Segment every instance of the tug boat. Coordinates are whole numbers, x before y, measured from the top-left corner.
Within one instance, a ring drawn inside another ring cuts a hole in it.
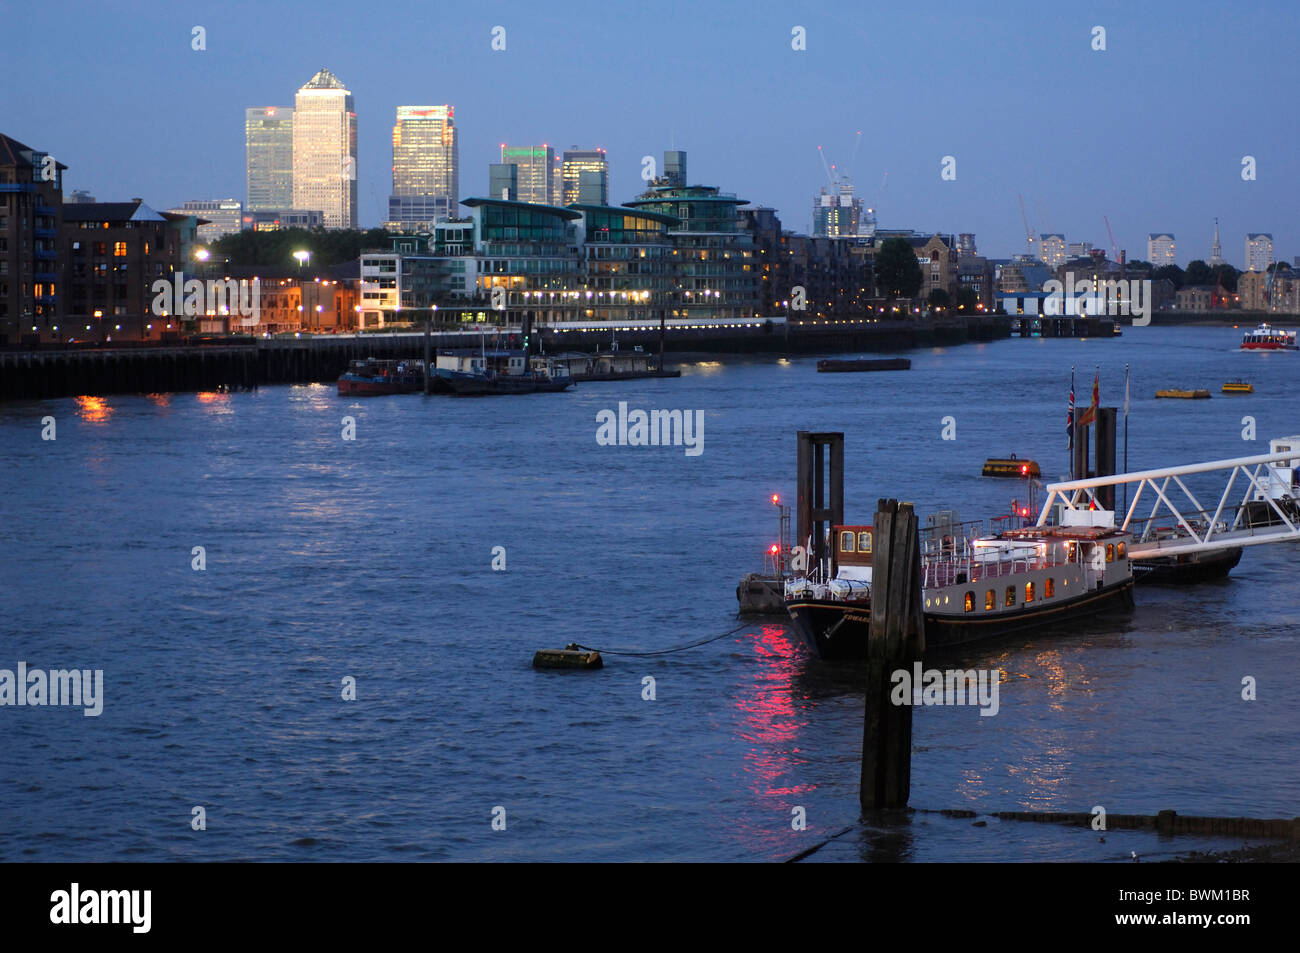
[[[939,648],[992,638],[1046,624],[1072,620],[1111,610],[1132,610],[1134,576],[1127,553],[1131,534],[1115,529],[1113,512],[1104,510],[1064,510],[1061,525],[1029,526],[971,538],[946,536],[923,544],[922,569],[926,648]],[[832,661],[865,658],[871,618],[871,526],[834,526],[832,555],[827,581],[801,576],[786,583],[786,608],[805,646],[819,658]]]
[[[337,391],[340,396],[374,396],[414,392],[424,387],[424,364],[420,361],[381,360],[372,358],[351,360],[348,368],[337,380]]]
[[[1296,350],[1300,348],[1297,344],[1297,332],[1275,329],[1266,323],[1262,323],[1258,328],[1245,334],[1241,346],[1242,350]]]

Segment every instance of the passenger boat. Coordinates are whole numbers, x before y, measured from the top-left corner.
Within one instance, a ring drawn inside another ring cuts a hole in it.
[[[1240,379],[1234,379],[1223,384],[1221,389],[1223,393],[1239,393],[1250,394],[1254,392],[1253,385]]]
[[[366,358],[351,361],[347,370],[337,380],[337,391],[340,396],[373,396],[413,392],[424,389],[424,365],[422,361],[403,361]]]
[[[1266,323],[1262,323],[1258,328],[1245,334],[1240,349],[1251,350],[1296,350],[1300,348],[1297,344],[1297,332],[1275,329]]]
[[[1036,525],[968,538],[947,536],[922,542],[922,576],[926,645],[937,648],[992,638],[1046,624],[1073,620],[1109,610],[1130,610],[1133,605],[1133,573],[1127,554],[1131,534],[1114,528],[1114,512],[1104,510],[1064,510],[1061,525]],[[833,554],[826,582],[813,576],[796,578],[786,583],[786,608],[803,642],[816,656],[827,660],[864,659],[870,630],[872,526],[834,526]]]
[[[1156,398],[1191,399],[1208,399],[1212,396],[1208,389],[1174,389],[1163,389],[1156,392]]]

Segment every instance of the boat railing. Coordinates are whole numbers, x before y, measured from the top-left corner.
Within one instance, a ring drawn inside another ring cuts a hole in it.
[[[1013,556],[1003,559],[985,561],[976,559],[972,556],[960,557],[941,556],[923,561],[923,588],[938,588],[951,585],[973,583],[981,580],[1002,578],[1035,570],[1049,569],[1078,562],[1078,556],[1072,560],[1053,560],[1043,556]]]

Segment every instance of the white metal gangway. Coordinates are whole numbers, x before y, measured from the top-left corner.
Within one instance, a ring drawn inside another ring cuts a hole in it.
[[[1046,525],[1054,507],[1070,510],[1102,509],[1095,491],[1101,487],[1137,484],[1120,528],[1133,534],[1129,558],[1149,558],[1300,540],[1300,435],[1272,440],[1267,454],[1049,484],[1037,525]],[[1182,477],[1225,470],[1225,486],[1213,511],[1205,509],[1188,487]],[[1146,500],[1152,504],[1145,517],[1136,516]],[[1165,526],[1158,520],[1172,520]]]

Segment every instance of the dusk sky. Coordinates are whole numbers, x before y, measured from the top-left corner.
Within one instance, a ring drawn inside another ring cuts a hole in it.
[[[400,3],[74,3],[54,1],[7,6],[0,131],[66,163],[65,194],[84,188],[103,201],[141,197],[157,209],[200,198],[245,198],[243,119],[246,106],[292,106],[295,90],[326,66],[353,92],[359,124],[359,209],[363,226],[381,222],[391,186],[391,131],[397,105],[452,104],[460,132],[461,198],[484,194],[500,143],[607,148],[611,166],[611,202],[629,201],[639,191],[641,158],[673,147],[688,150],[690,179],[777,209],[786,228],[807,232],[813,195],[827,182],[816,147],[848,169],[881,227],[975,233],[980,253],[1003,258],[1026,249],[1017,198],[1022,193],[1032,228],[1108,248],[1103,213],[1129,258],[1145,258],[1148,231],[1175,232],[1179,264],[1210,255],[1214,217],[1219,217],[1225,259],[1241,268],[1246,232],[1271,232],[1281,261],[1300,255],[1300,131],[1291,102],[1300,78],[1295,2],[895,3],[775,3],[710,0],[691,4],[602,2]],[[191,51],[191,27],[206,27],[207,51]],[[940,180],[941,160],[956,157],[956,181]],[[506,51],[491,50],[491,30],[506,27]],[[794,26],[806,28],[807,50],[790,48]],[[1106,51],[1092,50],[1092,27],[1106,29]],[[1242,181],[1243,156],[1256,160],[1257,180]],[[858,130],[864,142],[849,164]]]

